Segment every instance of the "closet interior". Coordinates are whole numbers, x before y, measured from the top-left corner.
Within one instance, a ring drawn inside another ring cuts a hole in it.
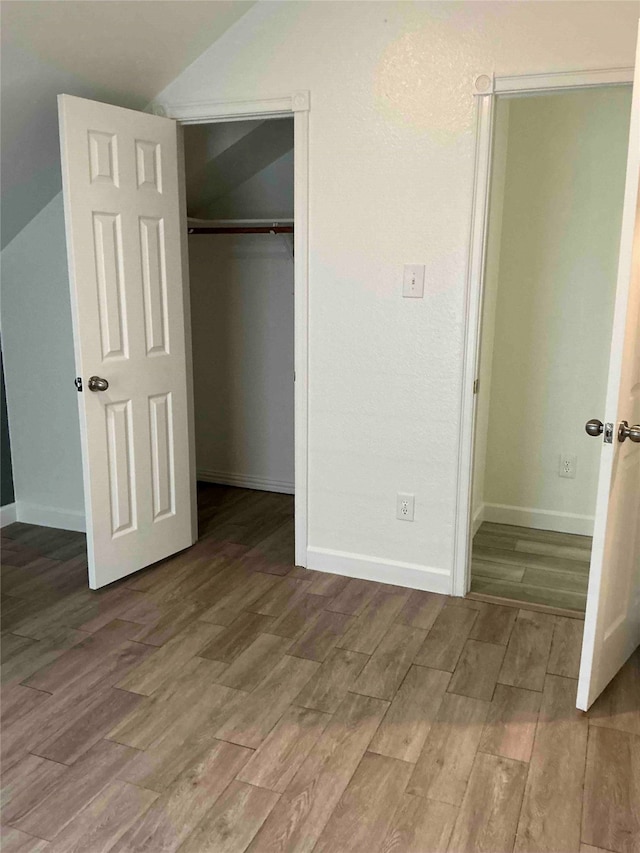
[[[184,137],[195,420],[196,467],[200,510],[204,502],[217,506],[242,499],[248,506],[277,507],[276,521],[287,515],[286,534],[293,550],[293,499],[284,497],[294,493],[294,192],[294,130],[291,118],[185,125]]]

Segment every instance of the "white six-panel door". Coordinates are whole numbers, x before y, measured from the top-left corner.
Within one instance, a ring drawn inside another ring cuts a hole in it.
[[[84,387],[78,395],[80,407],[90,587],[98,588],[187,547],[195,541],[195,506],[190,448],[183,270],[176,121],[70,96],[61,95],[59,101],[64,197],[77,372]],[[108,380],[108,390],[91,392],[88,382],[93,375]]]
[[[577,707],[585,711],[603,690],[640,642],[640,445],[629,438],[620,442],[617,434],[620,424],[626,420],[630,426],[640,425],[640,43],[639,39],[635,73],[618,277],[605,415],[606,421],[614,424],[613,443],[603,444],[599,479],[592,553],[577,701]],[[594,413],[593,418],[601,419],[601,413]]]

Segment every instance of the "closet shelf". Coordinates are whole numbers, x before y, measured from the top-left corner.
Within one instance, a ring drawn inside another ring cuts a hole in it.
[[[187,223],[189,234],[249,234],[253,233],[276,234],[294,233],[294,219],[247,219],[225,220],[206,220],[189,217]]]

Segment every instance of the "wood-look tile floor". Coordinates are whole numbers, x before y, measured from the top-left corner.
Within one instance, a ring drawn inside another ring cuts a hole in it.
[[[582,612],[585,611],[592,541],[590,537],[522,527],[484,522],[474,537],[472,551],[471,592]]]
[[[77,534],[19,524],[4,529],[2,682],[3,853],[66,852],[229,853],[276,851],[427,853],[434,851],[629,853],[640,850],[640,656],[636,653],[587,716],[574,708],[582,621],[296,569],[292,562],[292,499],[285,496],[210,486],[201,488],[201,539],[194,548],[98,593],[87,590],[84,539]]]

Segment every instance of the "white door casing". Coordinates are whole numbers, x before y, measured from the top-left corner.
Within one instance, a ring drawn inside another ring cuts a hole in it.
[[[309,367],[308,363],[309,313],[309,125],[310,93],[302,89],[283,96],[260,99],[218,102],[176,103],[158,101],[153,104],[154,111],[177,120],[182,125],[254,119],[263,120],[294,116],[294,218],[295,224],[294,247],[295,314],[294,325],[294,360],[295,498],[295,565],[304,567],[308,565],[308,397]]]
[[[593,87],[627,85],[633,83],[634,73],[633,67],[569,72],[557,72],[509,77],[494,77],[489,74],[481,74],[474,80],[473,91],[477,104],[477,120],[473,196],[465,301],[465,339],[461,399],[460,440],[459,445],[453,571],[451,590],[453,595],[464,596],[470,588],[471,574],[470,567],[472,520],[472,482],[474,459],[474,442],[476,399],[474,384],[477,377],[481,327],[481,308],[484,284],[485,260],[491,176],[491,160],[496,96],[573,90]]]
[[[621,421],[627,421],[631,425],[640,424],[640,38],[639,34],[635,71],[616,298],[604,420],[614,424],[613,442],[602,446],[591,562],[577,700],[577,707],[586,711],[640,643],[640,444],[628,439],[620,443],[616,434]]]
[[[190,455],[192,422],[188,392],[183,242],[181,232],[181,200],[179,184],[177,124],[173,120],[61,94],[59,104],[64,199],[77,373],[84,383],[79,399],[83,461],[90,587],[99,588],[185,548],[195,542],[194,464]],[[107,391],[90,392],[87,381],[94,374],[109,381]]]

